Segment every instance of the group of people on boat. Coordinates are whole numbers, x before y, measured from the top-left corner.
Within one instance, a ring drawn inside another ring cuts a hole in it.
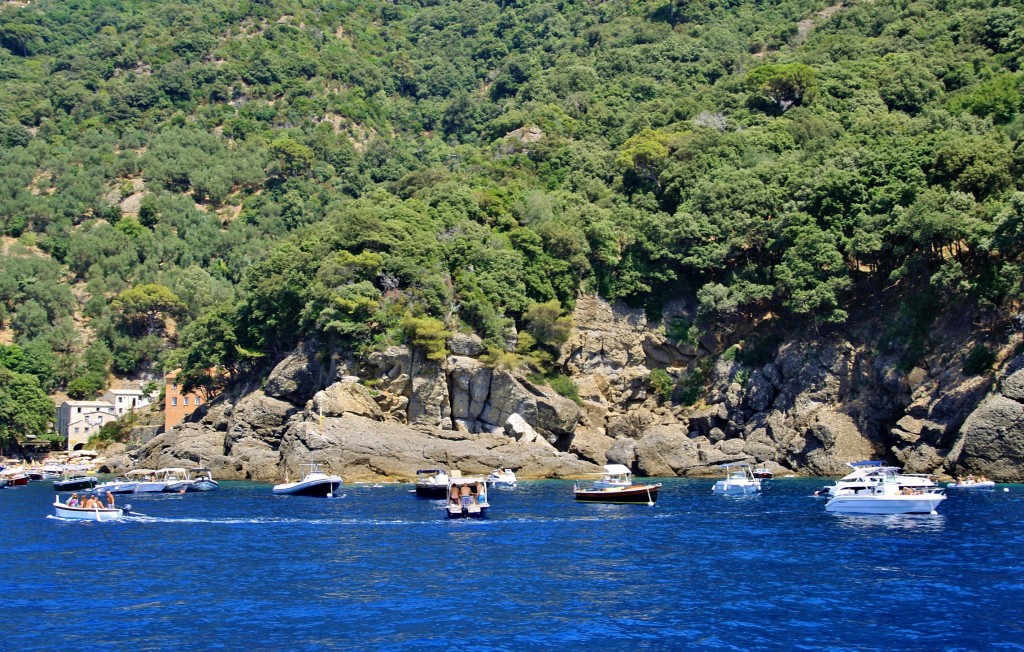
[[[982,475],[976,476],[970,473],[966,478],[956,477],[955,480],[955,484],[960,485],[970,485],[991,482],[987,477]]]
[[[106,505],[95,495],[83,495],[80,499],[77,493],[73,493],[66,502],[69,507],[80,507],[90,509],[100,509],[104,508],[111,509],[115,508],[115,501],[114,496],[109,490],[106,494]]]
[[[478,483],[474,486],[466,484],[461,486],[455,485],[451,486],[450,503],[454,505],[465,504],[480,504],[486,501],[486,495],[482,483]]]

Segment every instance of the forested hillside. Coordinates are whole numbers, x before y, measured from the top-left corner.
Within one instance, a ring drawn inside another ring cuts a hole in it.
[[[1015,313],[1024,284],[1024,104],[1024,1],[867,0],[829,7],[828,0],[481,1],[147,0],[42,0],[1,6],[0,17],[0,436],[42,434],[41,397],[59,391],[82,399],[105,387],[110,377],[183,366],[190,383],[213,383],[211,368],[245,375],[314,333],[325,346],[361,352],[404,340],[441,357],[447,332],[472,331],[484,338],[495,364],[527,364],[550,376],[567,326],[565,316],[581,290],[646,308],[653,316],[673,298],[693,297],[699,306],[692,323],[672,323],[671,337],[694,340],[710,332],[746,332],[755,325],[815,322],[827,330],[885,295],[888,332],[877,344],[913,365],[930,320],[949,305]]]

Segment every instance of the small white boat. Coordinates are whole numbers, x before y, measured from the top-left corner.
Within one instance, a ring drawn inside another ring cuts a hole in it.
[[[219,487],[219,483],[212,478],[212,471],[204,467],[191,469],[189,473],[192,482],[187,488],[188,491],[197,492],[202,492],[215,490]]]
[[[109,481],[98,484],[91,490],[97,494],[103,495],[107,492],[114,494],[124,494],[135,493],[137,482],[126,477],[117,477]]]
[[[151,493],[162,492],[167,483],[163,480],[158,478],[156,470],[148,469],[134,469],[126,473],[125,476],[128,480],[136,482],[136,487],[134,493]]]
[[[484,517],[489,506],[487,494],[487,484],[485,478],[481,476],[474,477],[449,477],[447,489],[449,498],[446,508],[447,518],[480,518]]]
[[[287,482],[273,486],[272,492],[276,495],[297,495],[323,497],[334,497],[336,491],[344,481],[341,476],[324,474],[320,469],[318,463],[302,464],[303,474],[301,481]]]
[[[717,481],[712,488],[713,493],[720,495],[748,495],[757,493],[761,491],[761,481],[753,475],[750,465],[744,462],[735,462],[720,465],[726,476],[721,480]]]
[[[96,521],[113,521],[118,520],[128,513],[132,507],[128,506],[121,508],[93,507],[93,508],[77,506],[72,506],[62,503],[58,500],[53,503],[57,517],[62,519]]]
[[[415,484],[415,490],[416,496],[431,499],[445,499],[448,495],[449,476],[443,469],[421,469],[417,471],[417,478]],[[452,476],[458,475],[453,471]]]
[[[496,469],[489,474],[486,479],[487,484],[491,486],[517,487],[517,479],[516,475],[512,469],[504,468],[506,469]]]
[[[880,483],[869,488],[854,492],[843,493],[830,498],[825,507],[826,511],[838,513],[892,514],[911,514],[915,513],[934,514],[939,503],[946,498],[941,487],[912,488],[908,487],[901,488],[897,479],[893,475],[887,477]]]

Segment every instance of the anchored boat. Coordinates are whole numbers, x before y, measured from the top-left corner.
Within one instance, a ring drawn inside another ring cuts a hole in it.
[[[626,466],[619,464],[604,465],[604,471],[599,479],[586,488],[580,486],[579,482],[574,483],[574,499],[580,502],[625,504],[641,504],[654,505],[662,483],[648,484],[634,484],[632,480],[632,473]]]

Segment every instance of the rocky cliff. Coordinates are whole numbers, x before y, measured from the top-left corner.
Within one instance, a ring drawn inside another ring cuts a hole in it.
[[[196,419],[127,452],[114,465],[170,466],[201,459],[221,477],[272,480],[296,473],[300,463],[319,462],[351,479],[412,478],[418,468],[442,466],[474,473],[509,466],[525,477],[570,477],[593,472],[608,461],[626,464],[645,476],[708,475],[722,462],[743,460],[774,467],[776,471],[816,475],[843,475],[846,462],[869,458],[889,459],[911,472],[982,473],[1001,481],[1024,480],[1024,359],[1007,354],[990,374],[964,375],[962,354],[945,349],[908,371],[876,352],[864,338],[841,334],[792,333],[771,349],[767,360],[753,365],[738,344],[674,342],[665,333],[665,322],[691,317],[685,306],[666,308],[664,322],[650,323],[642,311],[611,305],[595,297],[580,297],[573,317],[576,327],[558,362],[579,386],[579,404],[512,371],[492,368],[479,360],[484,348],[475,336],[454,336],[446,360],[427,360],[420,352],[396,345],[360,361],[338,352],[325,357],[316,342],[306,342],[274,368],[259,390],[235,392],[209,405]],[[651,371],[661,369],[678,387],[671,399],[653,389]],[[680,386],[699,389],[692,405],[680,400]],[[1002,348],[1013,351],[1016,334]]]

